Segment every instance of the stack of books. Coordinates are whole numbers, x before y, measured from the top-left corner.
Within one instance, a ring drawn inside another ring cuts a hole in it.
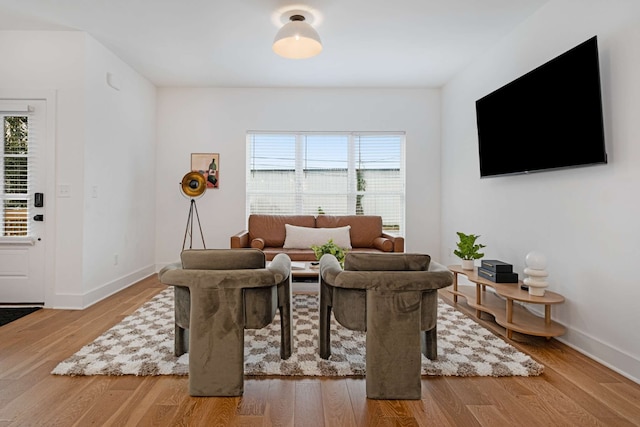
[[[518,283],[518,274],[513,272],[513,265],[497,260],[482,260],[481,265],[478,269],[478,276],[497,283]]]

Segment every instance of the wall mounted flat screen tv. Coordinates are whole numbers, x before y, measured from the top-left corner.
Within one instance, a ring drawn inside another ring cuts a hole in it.
[[[486,177],[534,172],[607,163],[604,131],[597,37],[595,36],[491,93],[476,101],[476,112],[479,146],[480,176]]]

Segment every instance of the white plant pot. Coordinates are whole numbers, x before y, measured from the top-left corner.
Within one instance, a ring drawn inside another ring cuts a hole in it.
[[[474,260],[462,260],[462,269],[465,270],[474,270],[475,268]]]

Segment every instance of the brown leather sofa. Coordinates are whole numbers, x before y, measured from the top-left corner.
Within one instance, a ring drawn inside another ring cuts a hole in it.
[[[270,262],[277,253],[286,253],[292,261],[317,261],[312,248],[284,248],[286,233],[286,224],[300,227],[319,228],[333,228],[350,226],[349,234],[352,248],[347,251],[352,252],[371,252],[375,253],[390,252],[404,252],[404,238],[385,233],[382,228],[382,220],[381,216],[363,215],[347,215],[343,216],[321,215],[316,216],[310,215],[264,215],[254,214],[249,216],[248,223],[248,228],[232,236],[230,243],[232,249],[250,247],[262,250]]]

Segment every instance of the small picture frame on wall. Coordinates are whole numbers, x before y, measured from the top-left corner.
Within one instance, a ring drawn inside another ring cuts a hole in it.
[[[219,153],[191,153],[191,171],[196,171],[202,174],[205,178],[207,188],[219,188],[219,180],[220,164]]]

